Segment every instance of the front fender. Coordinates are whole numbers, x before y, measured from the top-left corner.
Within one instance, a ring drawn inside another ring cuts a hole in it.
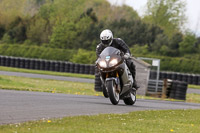
[[[107,82],[107,81],[111,81],[112,79],[118,86],[119,84],[119,79],[116,77],[112,77],[110,78],[106,78],[106,84]]]

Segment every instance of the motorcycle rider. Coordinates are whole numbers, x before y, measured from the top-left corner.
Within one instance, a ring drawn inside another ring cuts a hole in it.
[[[126,61],[126,63],[132,74],[132,75],[134,82],[133,87],[136,89],[140,88],[137,85],[135,78],[136,73],[135,66],[132,59],[131,58],[131,53],[127,45],[122,39],[118,38],[113,38],[113,35],[111,31],[112,30],[106,29],[101,32],[100,37],[101,43],[97,45],[96,51],[97,59],[101,53],[106,47],[111,46],[120,50],[124,52],[124,57]]]

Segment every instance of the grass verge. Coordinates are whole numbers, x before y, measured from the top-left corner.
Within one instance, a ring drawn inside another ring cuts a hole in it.
[[[111,132],[122,133],[134,133],[132,132],[141,133],[167,133],[171,132],[182,133],[198,133],[200,130],[200,122],[199,124],[200,116],[200,110],[164,110],[160,111],[141,111],[133,112],[125,114],[106,114],[91,116],[82,116],[68,117],[60,119],[43,120],[31,122],[28,122],[20,124],[13,124],[0,126],[0,133],[11,133],[15,132],[20,133],[24,133],[28,132],[33,133],[63,133],[72,132],[77,133],[81,132],[94,133],[107,133]]]
[[[61,76],[72,77],[85,78],[94,79],[95,77],[94,75],[82,74],[70,73],[60,72],[46,71],[38,70],[24,69],[18,68],[6,67],[0,66],[0,70],[3,71],[19,72],[29,73],[40,74],[50,75]]]
[[[199,89],[200,89],[200,85],[190,85],[189,83],[188,88]]]
[[[187,99],[186,102],[196,103],[200,103],[200,94],[187,94],[186,99]]]
[[[85,83],[66,81],[50,80],[46,79],[28,78],[23,77],[7,76],[0,76],[0,89],[9,89],[16,90],[35,91],[43,92],[60,93],[74,94],[89,95],[99,95],[98,93],[94,91],[94,84],[90,83]]]

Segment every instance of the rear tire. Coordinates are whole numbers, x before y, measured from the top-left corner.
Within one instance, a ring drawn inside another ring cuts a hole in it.
[[[127,105],[131,105],[135,104],[136,100],[136,92],[130,92],[129,96],[130,94],[130,97],[123,99],[125,104]]]
[[[109,80],[111,81],[107,81],[106,85],[107,83],[107,87],[110,100],[113,105],[117,105],[119,102],[119,92],[117,92],[116,84],[115,84],[113,80]]]

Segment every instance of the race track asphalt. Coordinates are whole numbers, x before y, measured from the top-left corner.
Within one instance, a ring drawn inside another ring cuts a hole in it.
[[[17,91],[13,90],[0,90],[0,125],[4,124],[17,123],[28,121],[53,118],[58,118],[68,116],[85,115],[89,115],[113,113],[124,113],[142,110],[156,110],[179,109],[200,109],[200,104],[167,101],[153,100],[138,99],[134,106],[126,106],[121,100],[118,106],[112,105],[109,99],[99,96],[74,95],[64,94],[56,94],[40,92]],[[0,75],[19,76],[23,77],[38,78],[60,80],[81,82],[94,83],[94,79],[73,78],[71,77],[57,76],[37,74],[26,73],[12,72],[0,71]],[[198,91],[192,90],[192,92],[198,92]]]
[[[20,91],[10,90],[0,90],[0,125],[4,124],[17,123],[21,123],[21,122],[37,120],[53,118],[59,118],[68,116],[87,115],[103,114],[114,113],[125,113],[142,110],[157,110],[180,109],[200,109],[200,104],[189,103],[181,102],[163,101],[157,100],[151,100],[137,99],[135,105],[129,106],[125,105],[122,100],[118,105],[112,105],[109,100],[101,96],[74,95],[53,93],[37,92]]]

